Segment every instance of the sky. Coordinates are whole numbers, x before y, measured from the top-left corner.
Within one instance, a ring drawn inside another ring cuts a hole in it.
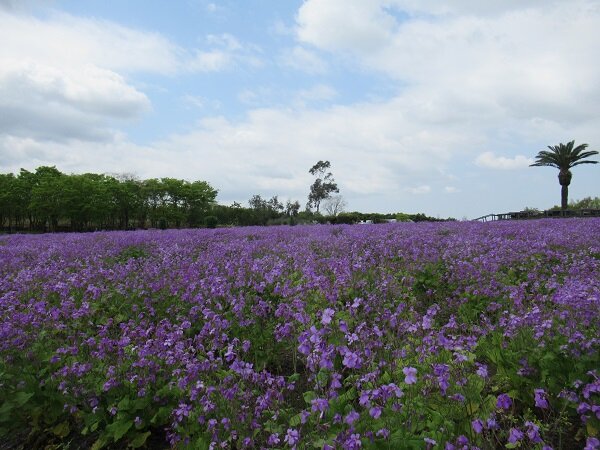
[[[133,174],[142,179],[167,177],[206,181],[219,191],[217,199],[220,204],[244,203],[254,194],[305,203],[313,178],[308,171],[318,160],[330,160],[332,173],[349,211],[422,213],[460,219],[531,208],[546,209],[561,202],[556,168],[529,167],[538,151],[573,140],[600,151],[600,0],[285,0],[44,0],[0,0],[0,173],[51,165],[66,173]],[[570,199],[600,195],[600,164],[574,167]]]

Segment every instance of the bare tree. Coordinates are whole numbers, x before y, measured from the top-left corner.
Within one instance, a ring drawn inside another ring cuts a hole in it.
[[[323,201],[323,207],[328,216],[336,216],[342,212],[343,212],[347,204],[342,195],[334,195],[336,196],[331,196]]]

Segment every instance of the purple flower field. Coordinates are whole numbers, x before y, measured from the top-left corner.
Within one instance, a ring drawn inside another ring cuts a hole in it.
[[[470,449],[518,448],[535,449],[600,449],[600,219],[570,219],[487,223],[436,223],[115,232],[81,234],[0,236],[0,440],[9,448],[95,448],[177,448]]]

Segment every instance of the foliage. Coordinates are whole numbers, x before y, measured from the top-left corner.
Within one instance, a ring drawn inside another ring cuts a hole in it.
[[[310,188],[310,192],[308,198],[307,209],[314,207],[317,213],[319,213],[320,206],[322,201],[330,197],[332,193],[337,193],[339,190],[331,172],[327,171],[330,169],[331,165],[329,161],[323,161],[319,160],[309,171],[310,174],[316,177],[316,178]]]
[[[335,224],[354,224],[369,221],[376,224],[385,223],[392,221],[405,222],[433,222],[452,221],[456,220],[452,218],[444,219],[436,218],[428,216],[422,213],[415,214],[397,213],[389,213],[385,214],[381,213],[363,213],[355,211],[353,212],[343,212],[334,217],[329,217],[321,219],[323,223],[328,222]]]
[[[568,209],[572,210],[591,209],[600,209],[600,197],[586,197],[580,200],[575,200],[568,203]],[[551,208],[551,210],[558,210],[562,207],[556,205]]]
[[[149,443],[178,448],[475,448],[592,448],[600,430],[600,316],[599,219],[556,221],[549,219],[523,222],[467,223],[451,222],[319,227],[290,227],[114,232],[88,234],[14,235],[0,237],[0,331],[0,441],[28,448],[60,448],[72,441],[79,448],[142,448]]]
[[[585,159],[598,154],[598,151],[585,151],[589,144],[582,144],[575,147],[573,140],[565,144],[561,143],[555,146],[548,146],[550,151],[541,151],[537,154],[535,163],[530,166],[549,166],[559,169],[558,179],[561,186],[561,207],[563,210],[568,208],[568,190],[572,177],[571,168],[583,164],[596,164],[599,162]]]
[[[183,226],[194,227],[203,224],[203,220],[215,202],[217,191],[204,181],[189,182],[170,178],[139,180],[129,176],[117,177],[96,174],[66,175],[54,167],[41,166],[33,173],[23,169],[17,176],[10,174],[0,174],[0,228],[6,226],[9,231],[84,231],[104,229],[158,228],[178,228]]]
[[[205,224],[206,228],[208,228],[213,229],[217,227],[218,223],[218,218],[214,216],[207,216],[205,219]]]

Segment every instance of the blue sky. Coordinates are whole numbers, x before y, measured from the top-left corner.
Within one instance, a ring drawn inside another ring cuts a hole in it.
[[[600,2],[596,0],[545,1],[523,0],[455,1],[405,0],[208,1],[204,0],[158,1],[71,1],[0,0],[0,41],[7,44],[0,46],[0,171],[9,172],[55,164],[63,172],[131,173],[141,178],[168,177],[209,181],[219,192],[220,203],[246,202],[254,193],[305,202],[312,179],[307,171],[317,160],[329,160],[348,210],[425,213],[435,216],[465,218],[532,207],[544,209],[560,202],[555,169],[528,167],[536,153],[549,145],[576,140],[600,151]],[[600,195],[600,165],[575,167],[570,198]]]

